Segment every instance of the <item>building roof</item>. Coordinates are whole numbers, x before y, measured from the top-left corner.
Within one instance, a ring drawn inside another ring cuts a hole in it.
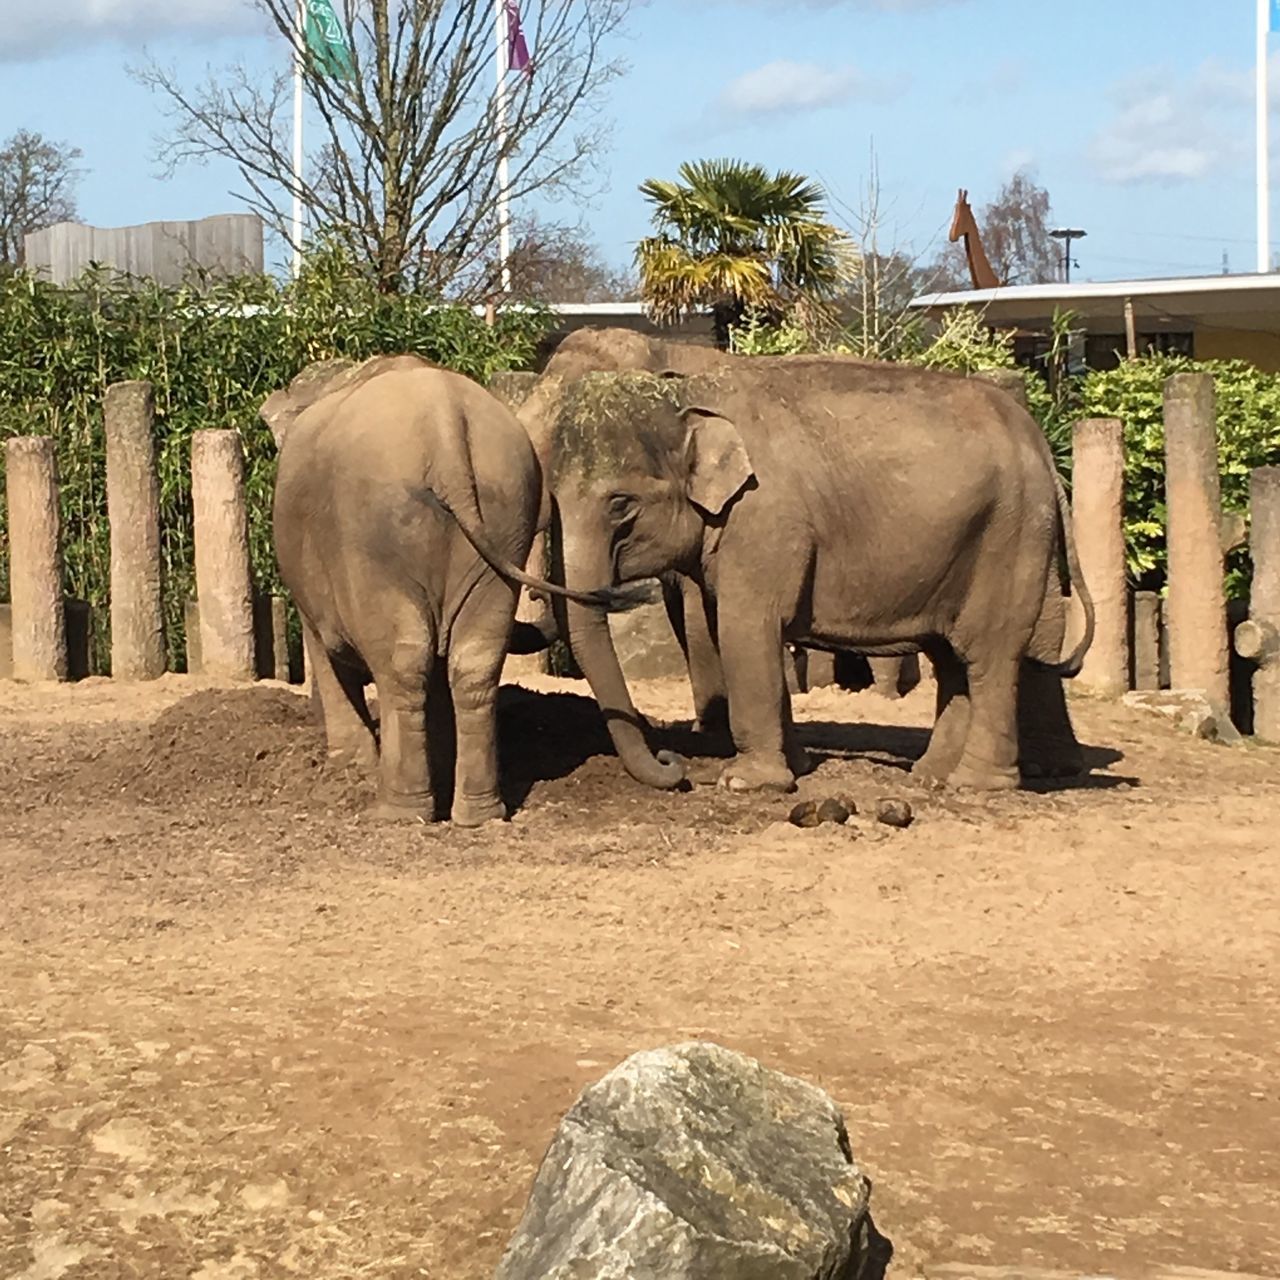
[[[933,314],[959,306],[979,307],[992,326],[1016,326],[1030,329],[1049,328],[1055,311],[1069,310],[1076,314],[1086,332],[1123,333],[1125,300],[1132,300],[1138,326],[1143,332],[1196,330],[1200,328],[1260,331],[1280,334],[1280,274],[1242,274],[1143,280],[1043,284],[920,295],[909,306]]]

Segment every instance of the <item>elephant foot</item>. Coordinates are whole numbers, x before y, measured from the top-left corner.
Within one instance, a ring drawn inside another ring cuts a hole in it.
[[[405,823],[428,824],[435,820],[435,806],[431,796],[425,797],[407,797],[392,799],[380,798],[366,809],[366,817],[372,821],[386,823]]]
[[[724,768],[720,774],[719,785],[735,793],[758,791],[789,792],[795,790],[795,776],[781,753],[764,755],[739,755]]]
[[[499,796],[456,797],[451,810],[451,822],[458,827],[471,828],[480,827],[487,823],[505,821],[508,816],[507,808]]]
[[[1016,768],[1001,769],[990,765],[970,763],[962,761],[950,775],[946,782],[952,787],[984,791],[1008,791],[1017,790],[1020,785],[1020,775]]]
[[[922,757],[913,764],[911,771],[913,778],[925,785],[940,786],[946,783],[959,765],[961,753],[936,749],[932,744]]]

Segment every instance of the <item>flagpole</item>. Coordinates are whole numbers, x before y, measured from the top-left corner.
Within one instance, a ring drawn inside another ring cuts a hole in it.
[[[303,205],[301,187],[304,158],[303,149],[304,84],[303,71],[305,24],[304,0],[297,0],[295,8],[294,61],[293,139],[292,174],[293,182],[292,223],[292,273],[295,280],[301,272],[302,248]]]
[[[510,293],[512,286],[510,266],[509,164],[507,154],[508,132],[507,111],[509,56],[505,0],[495,0],[495,27],[497,82],[495,99],[497,123],[497,201],[499,236],[499,258],[503,293]]]
[[[1257,156],[1256,161],[1257,207],[1257,269],[1259,273],[1270,273],[1269,141],[1268,137],[1269,115],[1269,81],[1268,46],[1271,0],[1257,0],[1256,107]]]

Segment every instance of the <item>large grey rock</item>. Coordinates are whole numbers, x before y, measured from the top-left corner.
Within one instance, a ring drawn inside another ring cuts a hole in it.
[[[566,1115],[540,1167],[526,1211],[495,1276],[499,1280],[842,1280],[881,1275],[890,1249],[869,1220],[870,1184],[853,1160],[841,1111],[822,1090],[712,1043],[688,1043],[634,1055],[583,1093]]]

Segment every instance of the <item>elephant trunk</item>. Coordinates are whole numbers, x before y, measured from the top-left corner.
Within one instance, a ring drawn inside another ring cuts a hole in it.
[[[667,751],[651,752],[644,734],[643,722],[630,697],[604,611],[557,599],[554,604],[577,662],[585,676],[600,707],[616,750],[627,772],[639,782],[662,790],[677,786],[686,776],[681,757]],[[565,585],[589,582],[602,586],[612,579],[607,557],[586,554],[572,545],[565,550]]]

